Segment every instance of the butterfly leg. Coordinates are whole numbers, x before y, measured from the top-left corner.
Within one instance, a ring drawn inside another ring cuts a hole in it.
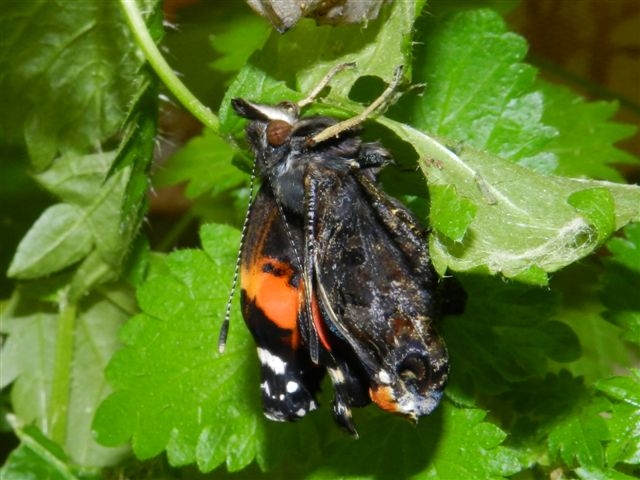
[[[348,378],[343,369],[339,365],[335,365],[327,369],[333,385],[335,394],[332,406],[332,412],[337,423],[357,438],[358,434],[353,423],[352,414],[349,398],[348,386],[347,384]]]
[[[330,70],[311,91],[307,96],[307,97],[297,102],[298,107],[301,108],[313,102],[321,92],[336,75],[347,68],[351,68],[355,67],[355,62],[349,62],[336,65]]]

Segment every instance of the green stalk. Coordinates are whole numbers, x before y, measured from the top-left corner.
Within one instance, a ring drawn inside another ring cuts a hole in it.
[[[73,343],[75,324],[77,312],[77,306],[75,302],[69,302],[65,300],[61,308],[56,337],[55,350],[54,369],[52,382],[51,401],[49,412],[50,432],[50,438],[60,445],[64,445],[66,437],[71,381],[71,371],[73,352]]]
[[[201,103],[179,79],[175,74],[158,49],[149,32],[135,0],[120,0],[120,5],[136,42],[144,54],[147,60],[166,87],[182,105],[207,127],[215,132],[219,132],[219,119],[210,109]]]

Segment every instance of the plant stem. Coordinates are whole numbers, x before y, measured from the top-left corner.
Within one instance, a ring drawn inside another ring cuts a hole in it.
[[[69,302],[65,299],[62,303],[55,343],[55,355],[49,416],[50,428],[50,438],[60,445],[64,445],[66,438],[67,422],[71,383],[71,369],[73,353],[73,344],[74,332],[77,310],[76,302]]]
[[[161,54],[151,36],[135,0],[120,0],[120,5],[127,21],[138,45],[143,52],[147,60],[166,87],[184,107],[206,126],[215,132],[219,132],[219,121],[216,115],[212,113],[210,109],[201,103],[179,79]]]

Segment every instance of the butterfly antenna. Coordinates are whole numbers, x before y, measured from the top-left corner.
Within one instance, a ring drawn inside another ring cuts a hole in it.
[[[219,353],[223,353],[225,349],[228,334],[232,304],[237,286],[243,249],[251,211],[253,202],[253,195],[256,173],[256,162],[254,161],[251,172],[249,188],[249,201],[243,223],[241,233],[241,238],[235,265],[233,278],[231,287],[225,310],[224,319],[220,329],[218,341],[218,349]]]

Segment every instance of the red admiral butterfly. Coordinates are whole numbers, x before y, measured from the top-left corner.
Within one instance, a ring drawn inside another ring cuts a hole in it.
[[[350,409],[373,402],[383,409],[415,420],[435,410],[442,396],[448,373],[448,361],[445,345],[433,326],[439,310],[439,282],[429,258],[425,231],[406,207],[383,192],[377,182],[377,173],[393,159],[380,144],[364,142],[354,131],[370,112],[386,101],[401,77],[401,68],[385,93],[358,117],[342,122],[323,116],[300,117],[300,108],[311,101],[343,65],[333,70],[307,99],[297,103],[285,102],[272,106],[235,98],[231,103],[237,114],[250,120],[246,132],[263,183],[249,209],[241,255],[241,312],[255,340],[262,371],[261,388],[265,415],[272,420],[289,421],[298,419],[317,407],[315,399],[324,373],[328,372],[334,387],[333,413],[338,423],[355,435]],[[221,349],[226,336],[226,322],[221,337]]]

